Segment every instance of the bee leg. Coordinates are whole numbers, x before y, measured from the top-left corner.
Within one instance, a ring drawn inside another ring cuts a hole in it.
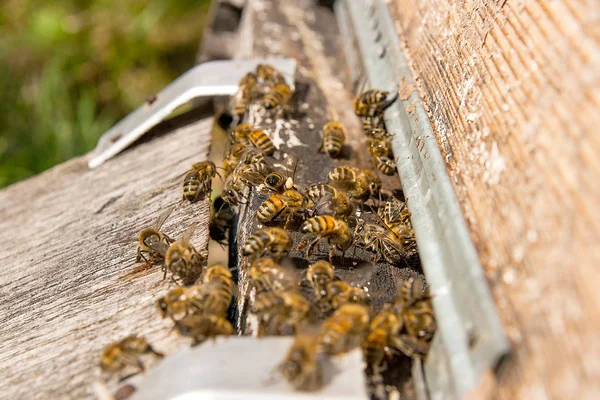
[[[306,253],[306,257],[309,257],[315,245],[316,245],[319,243],[321,238],[319,237],[318,237],[312,242],[311,242],[307,249]],[[319,249],[317,245],[317,250],[319,251]]]
[[[145,263],[149,263],[147,259],[143,254],[143,251],[138,247],[137,255],[136,258],[136,262],[140,262],[143,259]]]
[[[333,256],[335,252],[336,246],[332,245],[330,245],[329,258],[329,263],[332,264],[333,264]]]

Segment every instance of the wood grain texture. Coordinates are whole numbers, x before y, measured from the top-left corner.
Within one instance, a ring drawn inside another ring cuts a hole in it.
[[[93,170],[88,170],[85,156],[60,165],[40,175],[0,191],[0,230],[5,234],[0,254],[0,333],[0,397],[13,399],[90,398],[90,384],[99,377],[98,362],[103,346],[133,333],[143,335],[159,350],[168,353],[189,342],[170,332],[172,323],[160,317],[153,303],[173,283],[163,280],[159,267],[131,279],[122,277],[133,270],[137,244],[129,241],[154,220],[165,207],[176,206],[163,228],[164,232],[175,237],[194,221],[200,225],[192,242],[201,250],[207,245],[208,202],[182,203],[180,181],[171,180],[207,155],[211,122],[204,119],[131,149]]]
[[[600,123],[600,2],[565,0],[516,1],[512,0],[485,1],[395,0],[390,5],[405,52],[409,59],[450,173],[511,340],[515,346],[515,355],[502,367],[498,386],[492,395],[497,399],[600,398],[600,291],[599,252],[600,232],[600,137],[597,132]]]

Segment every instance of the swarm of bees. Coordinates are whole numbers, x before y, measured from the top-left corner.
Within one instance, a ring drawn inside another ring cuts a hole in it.
[[[243,259],[236,267],[249,279],[249,293],[239,293],[229,267],[222,265],[207,266],[207,257],[190,242],[197,225],[191,224],[175,240],[160,230],[173,209],[163,211],[153,224],[140,232],[136,261],[163,267],[163,280],[169,276],[175,286],[156,300],[158,314],[173,321],[176,332],[192,339],[194,346],[214,337],[234,334],[234,327],[228,317],[228,311],[236,296],[249,299],[249,311],[257,323],[256,336],[295,335],[294,342],[276,370],[295,390],[314,391],[325,385],[323,367],[334,358],[359,347],[371,368],[379,368],[397,354],[420,358],[426,357],[436,326],[430,296],[421,279],[413,278],[405,281],[395,300],[374,312],[369,292],[364,286],[379,261],[402,267],[418,251],[407,205],[385,188],[376,171],[340,164],[327,171],[326,181],[312,183],[305,187],[294,181],[299,157],[276,148],[267,131],[244,121],[251,105],[258,105],[268,113],[289,112],[293,93],[280,72],[270,65],[259,65],[256,70],[245,75],[239,83],[239,90],[232,98],[231,108],[236,124],[229,134],[230,141],[220,167],[209,161],[196,162],[183,176],[182,201],[192,203],[211,197],[213,179],[218,176],[223,182],[222,192],[214,200],[208,229],[211,239],[227,247],[239,208],[258,198],[257,208],[253,216],[257,230],[248,233],[239,248]],[[377,171],[391,176],[395,170],[391,140],[383,122],[383,111],[398,97],[385,91],[369,90],[358,95],[353,102],[356,115],[362,117],[367,147]],[[139,356],[150,353],[162,357],[143,338],[132,336],[106,347],[101,360],[102,371],[119,374],[127,367],[145,370]],[[352,248],[371,254],[373,259],[361,267],[364,277],[348,282],[338,275],[336,255],[343,259]],[[321,150],[332,157],[340,157],[347,132],[339,122],[331,121],[323,125]],[[289,259],[290,252],[313,261],[301,275]]]

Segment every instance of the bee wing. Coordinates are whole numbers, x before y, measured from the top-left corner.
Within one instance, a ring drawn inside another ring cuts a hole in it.
[[[240,172],[239,178],[244,182],[249,185],[257,186],[262,184],[264,180],[264,176],[261,174],[255,171],[246,171],[241,173]]]
[[[316,215],[325,215],[332,214],[333,210],[332,209],[331,200],[333,199],[333,195],[331,193],[327,192],[325,195],[320,198],[314,206],[313,209]]]
[[[302,282],[297,269],[293,263],[290,259],[285,259],[279,263],[280,279],[283,281],[288,282],[296,286]]]
[[[284,174],[285,174],[289,177],[293,178],[294,177],[298,162],[298,158],[296,154],[292,153],[286,153],[286,156],[283,161],[284,169]]]
[[[150,247],[159,254],[164,257],[166,254],[169,246],[166,243],[162,242],[155,242],[157,243],[152,243],[151,242]]]
[[[188,226],[184,232],[180,235],[179,240],[180,241],[184,243],[185,243],[189,242],[193,235],[197,226],[197,223],[192,223],[192,224]]]
[[[336,269],[336,276],[344,280],[348,281],[351,285],[355,286],[360,287],[367,285],[371,279],[375,271],[376,265],[372,263],[364,263],[359,265],[352,270]]]
[[[172,207],[169,207],[163,211],[161,213],[157,218],[153,225],[154,229],[160,230],[160,229],[166,220],[172,212],[174,210],[174,206],[170,206]]]

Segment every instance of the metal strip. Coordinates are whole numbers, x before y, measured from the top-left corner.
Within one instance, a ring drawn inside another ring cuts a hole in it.
[[[238,82],[244,74],[255,69],[258,64],[268,62],[282,72],[293,89],[296,60],[292,59],[259,59],[257,60],[231,60],[206,62],[191,69],[178,78],[123,119],[102,135],[88,163],[89,168],[95,168],[125,149],[146,132],[169,115],[178,107],[197,97],[233,95],[238,91]]]
[[[438,332],[425,365],[425,371],[431,398],[462,399],[477,385],[484,371],[495,367],[500,358],[508,352],[510,347],[506,339],[481,266],[434,134],[418,93],[414,92],[406,101],[397,101],[385,111],[385,120],[388,130],[394,134],[393,146],[399,174],[411,214],[423,268],[434,297],[434,306],[438,323]],[[409,83],[415,83],[401,48],[387,5],[381,0],[370,1],[368,6],[364,0],[337,0],[335,7],[339,25],[355,32],[343,38],[351,43],[356,37],[370,87],[394,91],[400,85],[402,77],[406,77]],[[414,103],[417,109],[413,114],[407,112],[406,107]],[[360,76],[353,76],[356,82]]]

